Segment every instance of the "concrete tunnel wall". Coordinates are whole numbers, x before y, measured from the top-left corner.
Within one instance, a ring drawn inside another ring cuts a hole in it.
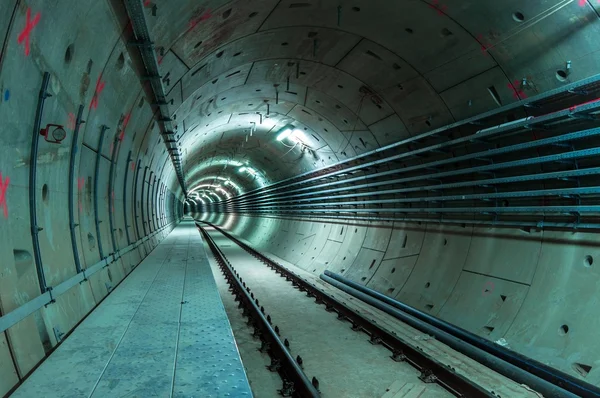
[[[106,257],[148,236],[152,238],[57,297],[55,302],[39,309],[0,335],[0,396],[4,395],[32,370],[82,318],[98,304],[158,243],[174,227],[182,212],[181,192],[140,83],[130,61],[123,37],[124,21],[117,18],[107,2],[18,2],[11,0],[0,5],[0,36],[5,44],[0,61],[2,97],[0,104],[0,177],[3,199],[0,206],[0,315],[7,314],[40,295],[30,229],[29,176],[33,166],[37,169],[36,204],[40,250],[47,286],[55,287],[77,274],[69,229],[68,186],[73,183],[77,247],[82,269],[100,262],[99,242]],[[42,118],[42,128],[49,123],[64,125],[68,136],[61,144],[52,144],[39,137],[39,152],[36,160],[30,157],[35,115],[44,72],[51,72],[51,78]],[[23,27],[36,22],[36,37],[50,37],[45,42],[18,40]],[[84,105],[83,120],[75,150],[70,150],[79,104]],[[75,160],[74,181],[69,181],[69,163],[72,155]],[[109,126],[102,144],[99,148],[101,125]],[[97,195],[99,217],[95,216],[94,199]],[[95,228],[99,220],[100,237]],[[110,231],[110,217],[115,225]],[[100,169],[96,175],[96,160]]]
[[[255,179],[224,168],[233,157],[252,161],[266,183],[339,161],[497,107],[587,77],[598,69],[598,2],[572,3],[543,20],[525,39],[512,33],[548,7],[547,2],[498,1],[392,2],[385,0],[357,0],[338,13],[338,2],[254,1],[173,0],[167,3],[149,2],[146,10],[158,49],[174,118],[187,121],[176,126],[177,139],[185,150],[188,188],[222,174],[238,184],[240,193],[257,187]],[[83,269],[100,262],[99,241],[105,256],[151,235],[147,241],[0,334],[0,396],[15,387],[97,303],[168,233],[181,216],[184,199],[141,80],[135,47],[126,45],[131,35],[122,1],[79,1],[5,0],[0,8],[0,37],[4,38],[0,63],[0,199],[0,257],[0,315],[7,314],[40,295],[29,223],[29,175],[34,165],[38,182],[35,187],[41,258],[48,286],[58,286],[77,274],[69,232],[68,186],[73,183],[77,249]],[[214,215],[209,218],[259,246],[315,274],[328,268],[495,341],[503,337],[511,348],[596,384],[600,383],[597,303],[600,292],[597,238],[594,234],[427,225],[293,220]],[[244,148],[245,131],[238,125],[258,122],[257,110],[270,100],[271,129],[292,121],[325,146],[318,159],[292,152],[298,161],[278,161],[281,148],[252,142],[268,138],[269,129],[258,130]],[[29,158],[38,97],[44,71],[52,75],[41,124],[64,124],[68,136],[59,146],[40,139],[38,159]],[[71,146],[79,105],[84,105],[83,123],[73,152]],[[569,58],[575,66],[566,79],[560,74]],[[364,87],[377,94],[378,101],[364,101]],[[489,50],[485,46],[505,34],[509,37]],[[75,156],[74,178],[69,180],[69,160]],[[531,84],[518,90],[521,77],[527,76]],[[282,66],[299,70],[292,80]],[[99,149],[102,125],[109,127]],[[293,93],[276,90],[287,82]],[[99,217],[93,208],[97,197]]]
[[[599,359],[600,345],[597,338],[600,319],[597,315],[600,293],[600,273],[594,261],[600,257],[597,234],[586,233],[526,230],[501,228],[407,223],[312,220],[217,215],[194,213],[195,217],[221,225],[265,251],[269,252],[305,270],[318,275],[327,269],[493,341],[504,339],[509,348],[594,384],[600,383]]]

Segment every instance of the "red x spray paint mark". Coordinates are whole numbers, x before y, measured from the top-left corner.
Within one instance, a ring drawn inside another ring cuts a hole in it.
[[[3,213],[5,218],[8,218],[8,210],[6,200],[6,192],[10,182],[10,178],[8,176],[4,181],[2,175],[0,172],[0,208],[3,208]]]
[[[488,49],[492,47],[484,42],[484,38],[482,34],[478,34],[476,38],[479,43],[480,43],[481,47],[481,51],[483,55],[488,55]]]
[[[145,0],[144,2],[144,6],[147,7],[151,5],[151,0]]]
[[[428,4],[429,7],[435,10],[438,14],[439,15],[443,16],[444,14],[447,10],[447,5],[439,3],[439,0],[435,0],[431,3],[433,4]]]
[[[95,91],[92,100],[90,104],[90,109],[97,109],[98,103],[98,98],[105,86],[105,82],[101,80],[102,75],[100,75],[97,81]]]
[[[508,83],[507,86],[513,93],[513,97],[518,100],[527,98],[526,94],[523,90],[520,85],[520,81],[516,80],[512,83]]]
[[[202,16],[196,17],[191,19],[189,23],[189,27],[190,29],[193,28],[199,23],[209,19],[212,17],[211,10],[208,10],[201,15]]]
[[[125,117],[122,124],[122,130],[119,139],[122,141],[124,137],[126,128],[127,128],[129,121],[130,121],[131,113],[128,113]]]
[[[79,179],[78,177],[77,187],[78,185],[78,191],[80,191],[84,188],[85,184],[85,179],[84,177],[80,177]]]
[[[67,126],[69,129],[73,130],[75,129],[76,121],[75,115],[73,113],[69,113],[68,115],[68,119]]]
[[[31,10],[29,7],[26,12],[26,25],[22,32],[18,35],[18,44],[25,42],[25,55],[28,56],[30,52],[30,36],[33,29],[39,22],[41,14],[38,12],[35,16],[33,20],[31,20]]]
[[[487,296],[493,293],[495,286],[493,282],[491,281],[487,281],[485,284],[483,289],[482,290],[482,296]]]

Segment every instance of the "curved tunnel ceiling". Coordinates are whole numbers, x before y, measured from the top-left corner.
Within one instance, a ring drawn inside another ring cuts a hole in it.
[[[599,76],[594,77],[589,93],[566,90],[600,71],[600,0],[505,1],[489,0],[238,0],[137,0],[81,1],[5,0],[0,15],[0,31],[4,36],[0,61],[0,254],[0,365],[0,393],[16,386],[60,341],[53,326],[68,334],[182,219],[185,200],[224,212],[189,212],[210,220],[314,274],[330,269],[365,283],[494,341],[504,336],[517,351],[598,384],[597,311],[589,297],[597,296],[597,233],[598,228]],[[60,146],[39,137],[39,130],[49,124],[64,125],[68,137]],[[508,310],[489,300],[474,308],[488,283],[494,283],[510,305]],[[540,109],[529,108],[526,99],[555,90],[559,99]],[[136,41],[135,23],[141,21],[149,30],[149,42]],[[290,124],[300,133],[278,141],[278,134]],[[21,350],[2,352],[4,334]],[[494,114],[484,121],[484,141],[474,115]],[[131,17],[127,6],[134,3],[143,19]],[[33,305],[25,317],[6,317]],[[48,288],[63,294],[54,302]],[[488,330],[490,316],[499,321]],[[504,130],[497,124],[516,121]],[[557,128],[548,132],[545,119]],[[144,52],[152,54],[150,66]]]
[[[272,1],[244,2],[175,2],[168,7],[150,2],[146,3],[148,23],[158,49],[160,65],[183,158],[186,183],[191,190],[208,174],[229,178],[247,190],[358,155],[396,141],[560,86],[589,75],[597,64],[598,42],[588,40],[600,33],[597,25],[589,23],[595,16],[591,5],[573,1],[559,1],[554,3],[425,1],[394,2],[380,1],[326,2]],[[302,142],[275,141],[275,133],[290,123],[306,133]],[[236,166],[226,167],[228,160],[250,166],[257,170],[260,179],[239,172]],[[569,60],[572,66],[564,76]]]

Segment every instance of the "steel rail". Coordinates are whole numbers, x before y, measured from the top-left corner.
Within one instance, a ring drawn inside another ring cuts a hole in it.
[[[317,170],[284,180],[259,190],[253,190],[237,197],[249,197],[263,194],[267,192],[288,188],[292,186],[305,184],[319,179],[332,177],[342,174],[379,165],[432,151],[438,151],[446,148],[450,146],[462,144],[476,140],[480,141],[485,138],[492,137],[500,133],[522,129],[528,130],[533,128],[537,124],[543,125],[545,123],[554,122],[562,118],[572,118],[585,112],[592,112],[600,110],[600,102],[593,102],[581,104],[556,112],[551,113],[543,116],[530,119],[529,118],[517,123],[511,123],[481,130],[481,133],[475,133],[464,137],[432,145],[404,153],[387,157],[358,165],[340,169],[339,166],[351,162],[347,160],[337,164],[337,170],[305,179],[288,183],[285,182],[296,179],[315,173],[319,173],[333,167],[329,165],[322,169]],[[419,136],[399,141],[393,145],[394,148],[417,141],[422,140],[426,135]],[[360,158],[365,157],[362,154]]]
[[[357,192],[350,194],[335,195],[317,198],[297,199],[301,197],[317,195],[319,192],[329,193],[329,190],[315,192],[311,192],[297,195],[292,198],[295,202],[310,202],[314,200],[319,200],[323,198],[334,198],[338,199],[352,197],[375,196],[379,196],[395,194],[401,194],[413,192],[432,191],[432,192],[447,189],[495,185],[553,179],[567,179],[600,174],[600,167],[555,172],[497,178],[435,185],[421,186],[408,188],[363,192]],[[346,190],[355,190],[368,188],[369,184],[348,187]],[[279,201],[273,200],[269,202],[275,203]],[[281,198],[287,201],[287,198]]]
[[[77,273],[80,273],[82,270],[78,247],[75,229],[79,224],[75,224],[74,203],[75,192],[74,185],[76,180],[75,173],[75,158],[77,153],[79,132],[81,125],[84,121],[82,120],[84,107],[79,105],[71,146],[71,150],[69,166],[69,173],[68,182],[69,180],[68,193],[69,221],[70,235],[74,261]]]
[[[357,181],[362,181],[369,179],[401,174],[426,169],[435,169],[440,166],[444,166],[469,160],[478,159],[486,159],[490,157],[509,153],[572,141],[587,138],[594,137],[600,134],[600,128],[594,128],[581,131],[515,145],[473,153],[465,155],[402,168],[379,172],[323,184],[293,190],[289,190],[284,193],[272,195],[263,195],[257,200],[266,200],[264,199],[280,196],[288,196],[296,192],[303,192],[307,190],[312,190],[326,186],[329,187],[339,185],[348,184]],[[243,202],[249,198],[236,197],[219,203],[238,203]],[[420,175],[418,179],[426,179],[429,175]],[[463,172],[467,173],[470,168],[465,168]],[[525,161],[529,159],[523,159],[520,161]]]
[[[482,172],[495,171],[509,168],[554,162],[558,161],[571,160],[593,156],[600,155],[600,148],[591,148],[582,150],[567,152],[555,155],[542,156],[533,158],[499,163],[494,163],[482,166],[475,167],[437,173],[426,175],[415,176],[398,179],[382,181],[368,184],[370,188],[387,185],[403,184],[409,182],[429,180],[438,180],[441,178],[459,176],[463,174],[482,173]],[[351,179],[353,181],[368,181],[370,176],[362,176]],[[338,188],[338,191],[348,190],[349,188]],[[328,183],[323,185],[331,186],[337,183]],[[357,189],[361,186],[355,186],[350,189]],[[337,191],[334,189],[329,192]]]
[[[320,397],[319,391],[308,378],[298,363],[292,356],[263,312],[258,304],[258,300],[251,295],[250,288],[246,286],[242,279],[205,229],[196,224],[212,252],[214,257],[226,278],[229,285],[240,304],[238,308],[244,308],[244,312],[255,321],[254,326],[261,331],[261,338],[266,341],[266,348],[273,361],[267,369],[278,372],[282,378],[284,386],[280,392],[283,396],[308,397]]]
[[[584,381],[574,377],[526,356],[502,346],[441,319],[428,314],[408,305],[378,292],[335,273],[326,270],[320,277],[326,276],[344,284],[377,300],[392,306],[407,314],[412,316],[452,335],[474,346],[500,358],[559,387],[579,396],[600,397],[600,388]],[[530,385],[534,389],[539,390]]]
[[[32,142],[30,155],[29,186],[29,200],[30,228],[36,272],[41,294],[44,294],[49,288],[46,279],[43,265],[39,240],[39,233],[43,228],[38,226],[37,219],[37,163],[41,122],[46,98],[51,97],[48,91],[48,87],[50,76],[49,72],[44,72],[41,86],[38,97],[38,103],[35,116],[32,137]]]
[[[392,359],[398,361],[405,361],[421,371],[420,380],[427,382],[435,382],[456,396],[461,397],[495,397],[495,395],[483,389],[449,367],[438,362],[427,354],[405,343],[396,336],[328,295],[284,267],[275,262],[230,234],[211,223],[204,221],[199,221],[214,228],[247,252],[265,264],[308,295],[315,298],[318,304],[325,304],[326,308],[337,313],[339,319],[345,319],[351,322],[354,330],[362,330],[371,337],[371,342],[375,344],[381,344],[393,352]]]
[[[382,204],[407,203],[432,202],[462,201],[477,200],[504,199],[529,198],[553,196],[580,195],[596,195],[600,194],[600,186],[582,188],[550,189],[529,191],[507,192],[480,194],[458,195],[406,198],[383,199],[377,200],[334,202],[322,202],[303,204],[280,204],[253,206],[254,205],[226,208],[225,209],[231,211],[247,211],[267,209],[298,208],[321,208],[341,206],[352,206]],[[314,201],[334,198],[336,197],[329,197],[327,198],[316,198]],[[292,200],[285,203],[294,202]]]
[[[99,257],[101,261],[105,258],[103,249],[101,233],[100,226],[101,221],[99,217],[99,187],[100,165],[102,157],[102,150],[104,139],[105,134],[109,127],[102,124],[96,156],[94,179],[94,203],[93,201],[95,219],[95,223],[97,238]]]

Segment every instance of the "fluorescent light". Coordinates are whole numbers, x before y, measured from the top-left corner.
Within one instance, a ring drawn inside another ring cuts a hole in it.
[[[276,139],[278,141],[283,141],[283,140],[291,135],[293,130],[291,128],[287,128],[278,134],[278,135]]]
[[[233,166],[242,166],[242,163],[237,161],[231,160],[229,160],[228,163],[229,164]]]
[[[247,170],[248,169],[244,166],[242,167],[240,167],[239,170],[241,172],[243,172]]]
[[[298,129],[295,129],[293,132],[291,137],[292,141],[297,142],[307,141],[306,140],[307,138],[305,134],[302,130]]]

